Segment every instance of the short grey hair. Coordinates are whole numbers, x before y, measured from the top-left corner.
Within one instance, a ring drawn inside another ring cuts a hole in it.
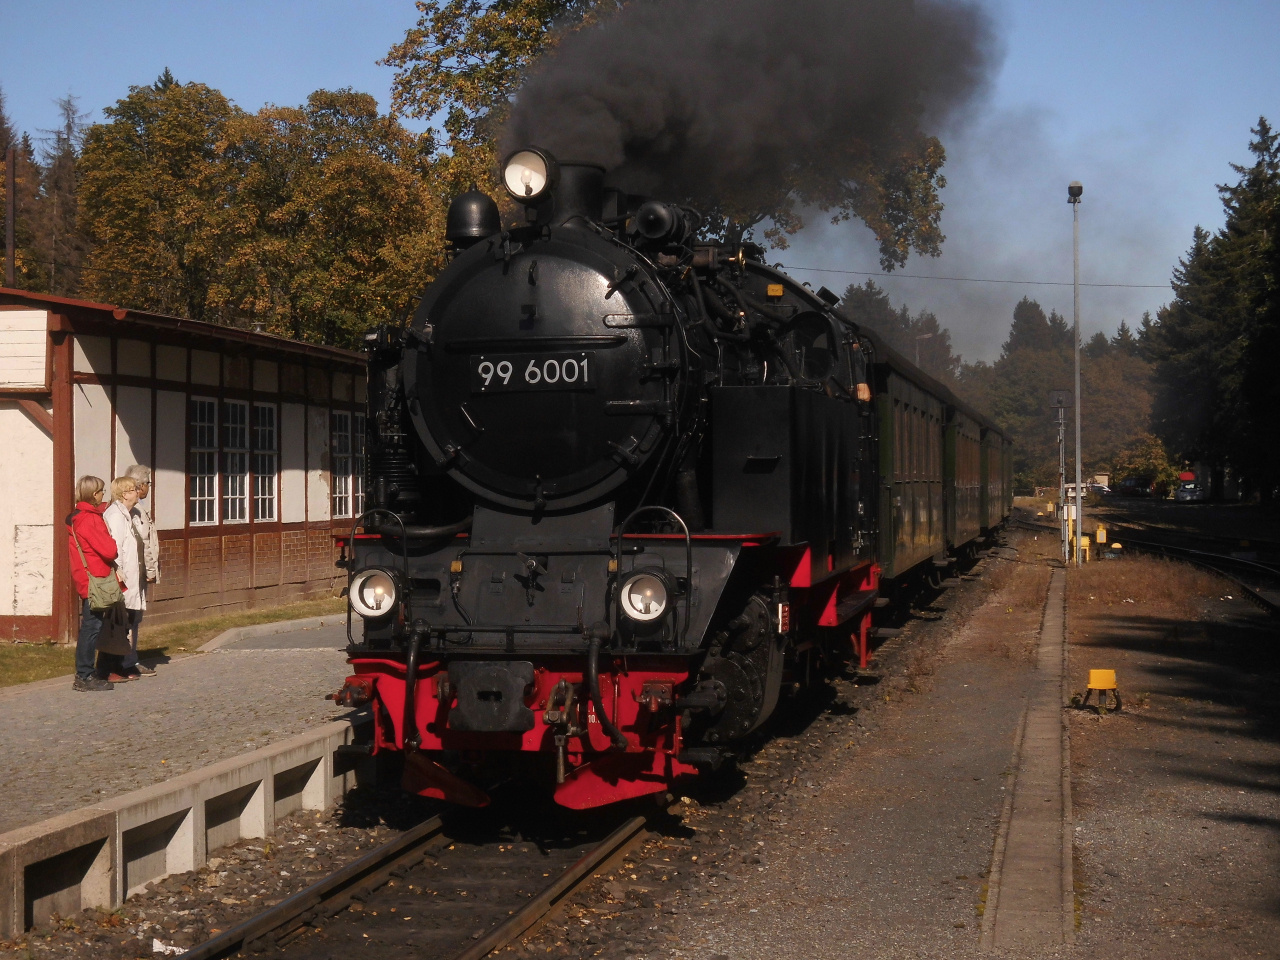
[[[124,476],[132,478],[138,483],[143,483],[150,484],[151,480],[151,469],[146,466],[138,464],[133,464],[125,471]]]

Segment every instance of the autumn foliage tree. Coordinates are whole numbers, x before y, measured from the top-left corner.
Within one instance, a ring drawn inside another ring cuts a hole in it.
[[[282,335],[343,345],[355,345],[372,319],[389,319],[400,313],[443,263],[443,220],[440,199],[431,191],[416,139],[391,118],[379,114],[372,96],[344,90],[315,92],[301,108],[265,108],[254,116],[237,116],[228,126],[224,159],[236,178],[236,243],[230,253],[223,276],[211,294],[213,301]]]
[[[365,329],[402,312],[440,263],[443,250],[441,203],[430,189],[416,139],[394,120],[378,114],[373,97],[351,91],[317,91],[299,108],[267,107],[252,115],[231,104],[221,93],[200,83],[177,83],[167,72],[152,85],[132,88],[128,96],[105,111],[109,121],[89,129],[80,165],[82,218],[95,243],[82,288],[88,296],[156,311],[240,326],[259,325],[286,336],[346,346],[357,345]]]
[[[393,45],[382,63],[395,68],[391,103],[396,114],[430,121],[425,146],[435,161],[433,172],[453,195],[464,191],[474,182],[498,197],[496,139],[510,100],[528,66],[554,42],[554,29],[586,25],[621,5],[619,0],[418,0],[419,19],[400,42]]]
[[[168,70],[152,85],[132,87],[127,97],[103,111],[109,120],[88,129],[80,164],[81,176],[80,203],[82,222],[94,243],[82,292],[88,297],[200,320],[227,320],[210,292],[235,240],[236,215],[229,200],[237,185],[222,157],[228,122],[242,113],[218,91],[199,83],[177,83]]]

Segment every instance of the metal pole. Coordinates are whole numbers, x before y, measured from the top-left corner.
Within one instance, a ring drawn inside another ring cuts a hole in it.
[[[1061,506],[1060,531],[1061,551],[1064,562],[1068,562],[1070,557],[1068,513],[1065,496],[1065,410],[1059,406],[1057,410],[1058,432],[1058,443],[1060,463],[1059,476],[1060,481],[1058,502]]]
[[[14,147],[9,147],[6,151],[5,244],[6,255],[5,262],[5,285],[11,288],[15,287],[15,230],[16,208],[16,153]]]
[[[1074,310],[1074,345],[1075,409],[1075,489],[1076,499],[1075,522],[1075,564],[1081,566],[1081,535],[1083,520],[1082,506],[1083,502],[1081,453],[1081,396],[1080,373],[1080,311],[1079,288],[1079,224],[1078,213],[1080,200],[1078,195],[1071,198],[1073,209],[1073,288]]]

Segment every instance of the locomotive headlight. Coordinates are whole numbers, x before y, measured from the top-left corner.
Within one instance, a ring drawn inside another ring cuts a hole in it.
[[[512,154],[503,162],[502,173],[504,185],[513,198],[523,203],[530,203],[541,198],[554,183],[557,173],[557,164],[549,154],[537,149],[523,149]]]
[[[622,612],[632,620],[643,623],[651,622],[661,618],[667,609],[669,592],[666,584],[659,574],[651,572],[642,572],[631,575],[624,581],[620,590],[619,601]]]
[[[349,602],[354,612],[367,619],[375,619],[385,616],[394,610],[398,599],[398,588],[395,580],[389,572],[381,568],[374,567],[358,572],[352,581],[349,591]]]

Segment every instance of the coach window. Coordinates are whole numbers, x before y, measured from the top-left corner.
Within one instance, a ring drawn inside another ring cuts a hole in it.
[[[217,498],[218,492],[216,399],[192,397],[189,402],[189,523],[194,524],[212,524],[217,522]]]
[[[277,429],[277,410],[274,404],[255,404],[253,408],[252,443],[253,496],[253,520],[258,521],[274,521],[276,517]]]
[[[902,404],[893,400],[893,480],[906,480],[906,417],[902,416]]]
[[[223,505],[222,518],[224,522],[244,522],[248,520],[249,440],[248,404],[240,401],[223,401]]]

